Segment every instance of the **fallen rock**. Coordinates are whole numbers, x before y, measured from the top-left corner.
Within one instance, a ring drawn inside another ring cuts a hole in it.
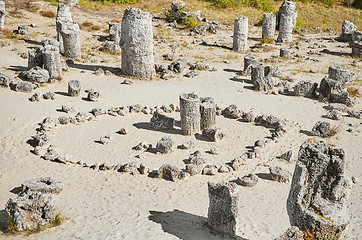
[[[174,142],[171,137],[172,136],[165,136],[161,138],[161,140],[157,142],[156,149],[157,151],[163,153],[161,154],[165,154],[172,153],[174,150]]]
[[[294,161],[294,157],[293,150],[290,150],[284,153],[280,156],[280,159],[286,160],[288,162],[292,162]]]
[[[259,178],[254,174],[249,174],[245,176],[244,176],[240,178],[241,177],[238,177],[237,182],[241,185],[247,187],[254,187],[258,182]]]
[[[215,142],[221,140],[225,137],[225,135],[221,129],[217,127],[213,126],[209,127],[206,128],[202,130],[202,136],[206,138],[210,141],[214,141]]]
[[[217,174],[218,170],[218,167],[214,165],[207,165],[203,168],[202,173],[204,175],[213,175]]]
[[[173,129],[174,123],[174,118],[168,117],[157,112],[154,112],[154,113],[150,121],[151,125],[151,128],[155,130],[168,130]]]
[[[337,110],[330,110],[332,111],[328,111],[328,113],[326,115],[327,118],[334,120],[339,120],[343,117],[342,116]]]
[[[158,178],[162,178],[166,180],[169,180],[174,182],[180,179],[180,174],[181,174],[180,170],[176,167],[169,164],[164,164],[157,170],[157,174]]]
[[[331,126],[330,123],[326,122],[324,122],[318,121],[314,126],[311,133],[315,136],[327,137],[331,136],[330,135]]]
[[[185,142],[177,147],[180,149],[192,149],[196,147],[196,144],[192,141],[188,141],[186,142]]]
[[[27,81],[39,83],[47,83],[49,80],[50,76],[48,71],[40,67],[37,66],[30,69],[31,70],[21,72],[19,75],[20,78]]]
[[[175,73],[180,73],[187,67],[188,63],[186,59],[177,59],[177,60],[171,63],[168,67],[168,69]]]

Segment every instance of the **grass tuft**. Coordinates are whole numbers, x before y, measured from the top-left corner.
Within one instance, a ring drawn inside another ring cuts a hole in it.
[[[342,127],[340,123],[339,125],[336,125],[332,126],[328,133],[329,136],[333,136],[339,133],[340,132]]]
[[[42,10],[44,11],[40,11],[41,16],[50,18],[54,18],[56,17],[56,13],[52,10]]]
[[[351,86],[349,86],[347,87],[347,91],[349,95],[349,96],[354,97],[359,97],[361,96],[359,92],[359,89],[355,87]]]

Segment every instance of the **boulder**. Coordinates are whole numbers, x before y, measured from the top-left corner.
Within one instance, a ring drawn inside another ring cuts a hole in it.
[[[237,182],[241,185],[247,187],[251,187],[255,186],[258,182],[259,178],[254,174],[249,174],[245,176],[244,176],[240,178],[241,177],[238,177]]]
[[[158,141],[156,146],[156,150],[161,153],[164,154],[172,153],[174,150],[174,145],[175,145],[173,140],[172,140],[171,136],[163,136],[160,141]]]
[[[20,78],[26,81],[34,82],[39,83],[47,83],[49,80],[50,76],[48,71],[47,70],[40,67],[34,67],[30,69],[30,70],[22,72],[19,75]]]
[[[174,125],[174,118],[168,117],[157,112],[154,112],[154,113],[150,121],[151,127],[152,129],[157,130],[168,130],[173,129]]]
[[[322,121],[324,122],[318,121],[314,126],[311,133],[315,136],[325,137],[329,137],[330,135],[331,126],[329,122]]]
[[[52,177],[40,177],[42,178],[38,178],[29,180],[23,182],[21,186],[23,191],[25,192],[30,191],[45,193],[52,193],[56,194],[60,193],[63,189],[63,184],[59,181],[56,179]]]
[[[286,183],[290,182],[292,175],[290,172],[280,167],[276,166],[270,166],[269,169],[271,177],[272,180],[284,183]]]
[[[180,171],[178,168],[169,164],[163,164],[157,171],[157,176],[160,178],[164,178],[162,179],[173,181],[173,182],[177,181],[180,177],[181,172]]]

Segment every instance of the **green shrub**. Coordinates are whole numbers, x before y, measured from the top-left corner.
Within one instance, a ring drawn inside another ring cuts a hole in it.
[[[94,1],[101,2],[110,3],[125,4],[132,3],[136,3],[140,0],[91,0]]]
[[[267,12],[273,11],[273,9],[271,5],[269,0],[207,0],[213,3],[217,6],[225,8],[230,7],[236,8],[243,7],[254,7],[258,9],[260,9]]]

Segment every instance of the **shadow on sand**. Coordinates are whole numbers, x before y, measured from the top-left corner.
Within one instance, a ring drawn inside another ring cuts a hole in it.
[[[161,225],[164,232],[171,234],[181,239],[186,240],[221,240],[219,239],[227,240],[232,239],[243,240],[247,240],[247,239],[237,236],[234,238],[230,238],[213,235],[208,228],[206,224],[207,218],[188,213],[175,209],[176,210],[166,212],[150,211],[149,221],[150,220]]]

